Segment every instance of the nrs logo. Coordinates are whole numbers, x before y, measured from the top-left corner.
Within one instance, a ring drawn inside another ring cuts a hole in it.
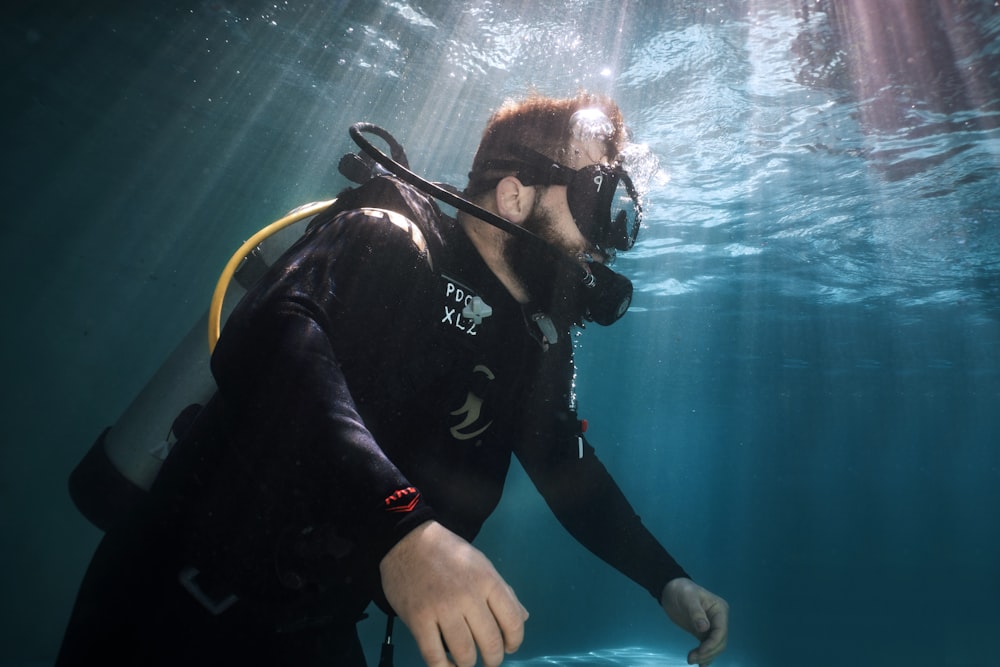
[[[414,509],[420,498],[420,492],[414,487],[406,487],[408,488],[398,489],[384,499],[384,508],[386,512],[407,513]]]

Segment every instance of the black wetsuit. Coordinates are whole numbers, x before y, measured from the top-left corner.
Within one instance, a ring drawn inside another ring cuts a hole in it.
[[[377,563],[412,527],[432,518],[470,541],[497,504],[514,453],[559,520],[581,543],[658,597],[666,582],[685,573],[643,526],[582,435],[571,401],[573,372],[571,335],[565,326],[556,344],[543,346],[539,331],[483,262],[463,231],[425,196],[386,177],[342,197],[336,210],[320,216],[230,316],[211,363],[220,391],[166,462],[147,506],[105,537],[82,588],[59,664],[218,664],[250,659],[256,664],[361,664],[353,626],[370,600],[381,601]],[[362,205],[391,209],[404,215],[357,208]],[[185,572],[187,591],[177,580]]]

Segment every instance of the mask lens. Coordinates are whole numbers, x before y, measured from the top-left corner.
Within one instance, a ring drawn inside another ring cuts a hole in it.
[[[611,203],[610,222],[605,237],[604,245],[623,251],[628,250],[634,245],[641,222],[641,213],[635,192],[627,175],[622,174],[617,183]]]
[[[571,213],[577,226],[585,237],[593,243],[602,246],[608,228],[611,193],[614,187],[611,181],[612,175],[604,172],[599,165],[593,165],[576,171],[568,186],[567,195]]]
[[[641,209],[636,191],[628,175],[623,170],[600,165],[592,165],[576,171],[570,181],[567,194],[571,212],[578,227],[583,235],[594,244],[605,250],[628,250],[634,245],[641,223]]]

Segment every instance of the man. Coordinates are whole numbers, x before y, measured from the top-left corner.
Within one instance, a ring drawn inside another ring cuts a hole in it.
[[[393,178],[379,177],[338,198],[245,297],[228,321],[211,360],[219,391],[174,449],[144,506],[106,535],[83,584],[58,664],[315,664],[364,665],[354,626],[371,599],[407,623],[429,667],[484,665],[493,667],[521,644],[527,612],[485,556],[469,544],[500,498],[511,455],[515,454],[559,520],[584,545],[651,592],[674,622],[701,640],[688,662],[708,665],[726,645],[728,610],[725,601],[694,583],[646,530],[586,441],[574,406],[571,327],[590,318],[608,324],[623,313],[632,287],[602,264],[634,240],[636,218],[609,215],[601,185],[629,181],[615,161],[625,144],[622,116],[611,100],[584,94],[566,101],[537,97],[503,107],[490,121],[476,155],[466,193],[488,211],[535,235],[511,234],[465,211],[451,221],[429,197]]]

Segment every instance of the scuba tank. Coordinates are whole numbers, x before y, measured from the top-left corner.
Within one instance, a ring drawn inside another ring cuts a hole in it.
[[[221,324],[245,293],[277,258],[301,235],[309,218],[332,205],[335,199],[300,206],[255,234],[233,255],[219,279],[210,308],[189,331],[133,400],[115,424],[105,429],[69,477],[69,491],[74,504],[91,523],[106,531],[148,492],[173,445],[217,390],[210,369],[210,353],[219,337]],[[208,332],[208,345],[206,349],[206,328]]]
[[[350,208],[350,191],[345,191],[340,198],[303,205],[255,233],[231,257],[219,278],[208,310],[185,336],[150,379],[114,425],[105,429],[71,473],[68,482],[70,496],[79,511],[95,526],[106,531],[131,511],[150,491],[162,465],[174,445],[217,390],[210,368],[210,356],[220,335],[222,323],[242,297],[291,244],[300,237],[313,217],[324,211],[332,212],[339,199]],[[339,161],[338,170],[352,182],[363,185],[377,176],[389,173],[368,156],[348,153]],[[370,126],[390,147],[392,163],[408,168],[408,160],[402,147],[389,133],[375,126]],[[206,328],[208,333],[208,350],[204,347]]]

